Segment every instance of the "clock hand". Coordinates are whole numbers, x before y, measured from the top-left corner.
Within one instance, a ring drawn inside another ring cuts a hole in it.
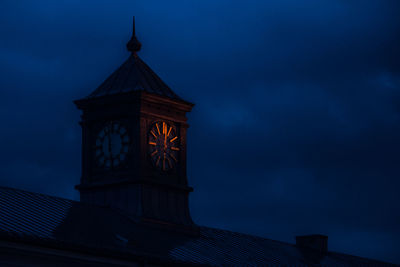
[[[166,129],[165,129],[164,134],[165,138],[164,136],[164,150],[166,150],[167,146],[167,141],[166,143],[167,139],[167,133]],[[167,127],[163,127],[165,128]]]

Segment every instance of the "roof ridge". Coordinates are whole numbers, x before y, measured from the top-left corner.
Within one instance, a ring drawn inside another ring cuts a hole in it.
[[[94,252],[100,249],[108,249],[122,253],[133,253],[139,255],[150,253],[150,249],[155,249],[154,253],[145,255],[164,257],[160,260],[167,260],[172,262],[179,261],[185,264],[224,265],[244,265],[246,264],[256,266],[266,263],[272,265],[285,265],[308,266],[301,251],[294,244],[245,233],[205,226],[200,226],[200,235],[172,240],[165,238],[156,244],[150,240],[147,244],[148,236],[154,237],[158,230],[140,235],[144,225],[137,224],[134,218],[109,207],[100,206],[60,197],[0,185],[0,201],[5,200],[0,207],[0,238],[8,238],[13,241],[24,241],[37,240],[41,242],[56,242],[62,246],[69,244],[87,247],[88,251]],[[378,260],[342,253],[329,251],[321,261],[321,265],[335,265],[342,266],[354,265],[383,266],[395,266],[397,265]],[[131,242],[129,246],[122,245],[116,236],[121,234]],[[83,223],[85,235],[74,230]],[[164,237],[172,237],[173,233],[166,231]],[[55,209],[59,203],[63,207],[59,210]],[[41,205],[42,200],[51,204]],[[98,218],[105,218],[102,222],[98,222]],[[37,207],[41,212],[34,213]],[[113,222],[116,226],[110,227]],[[31,200],[36,197],[38,201]],[[9,195],[13,195],[10,199]]]
[[[0,185],[0,190],[4,189],[12,191],[17,192],[38,196],[45,198],[51,198],[51,199],[60,201],[69,202],[72,204],[77,204],[83,206],[95,207],[98,208],[103,209],[114,212],[118,212],[110,207],[93,204],[88,203],[62,197],[58,196],[50,195],[42,193],[30,191],[22,189],[13,188],[13,187],[4,186]]]
[[[282,241],[278,240],[276,240],[264,237],[251,234],[240,232],[238,232],[231,230],[224,229],[211,227],[207,226],[198,226],[201,228],[205,228],[207,229],[221,231],[235,234],[243,236],[251,237],[252,238],[261,239],[269,241],[271,241],[279,243],[286,245],[296,246],[295,245],[295,244]]]
[[[362,260],[373,261],[377,263],[386,264],[391,264],[395,266],[397,266],[397,265],[390,262],[386,262],[386,261],[379,260],[372,258],[361,256],[350,254],[348,254],[340,252],[332,251],[328,251],[328,254],[329,252],[331,256],[337,256],[348,257],[352,257],[358,260]]]
[[[42,193],[30,191],[22,189],[13,188],[13,187],[4,186],[0,185],[0,190],[5,189],[11,191],[23,193],[38,196],[45,198],[48,198],[59,201],[69,202],[72,204],[81,205],[79,206],[93,207],[106,210],[109,212],[115,213],[124,218],[134,223],[137,223],[135,219],[130,216],[127,215],[117,209],[114,209],[110,207],[93,204],[70,199],[57,196],[50,195]]]
[[[137,91],[141,90],[178,100],[183,100],[151,69],[137,54],[131,54],[127,59],[92,92],[85,99],[90,99],[110,95],[120,94],[131,91]],[[139,87],[135,85],[140,85]]]
[[[269,242],[273,242],[282,244],[283,245],[288,245],[293,247],[297,247],[294,243],[290,243],[278,240],[276,240],[246,233],[238,232],[230,230],[224,229],[205,226],[199,226],[200,228],[212,230],[216,231],[220,231],[238,235],[252,238],[265,240]],[[358,260],[375,261],[373,262],[384,264],[388,264],[388,262],[367,257],[350,254],[334,251],[328,251],[328,253],[332,256],[352,257]],[[389,262],[389,264],[391,264],[396,265],[394,264]]]
[[[14,187],[0,185],[0,189],[4,189],[9,190],[22,192],[30,194],[40,195],[40,196],[53,198],[63,200],[74,202],[76,202],[83,203],[79,201],[66,198],[52,195],[50,195],[43,193],[30,191],[23,189],[14,188]]]
[[[140,63],[143,64],[143,65],[146,70],[147,71],[154,76],[155,80],[155,81],[158,85],[159,86],[165,87],[169,92],[167,92],[171,94],[170,98],[171,97],[179,99],[182,99],[163,81],[148,65],[148,64],[144,62],[140,57]]]

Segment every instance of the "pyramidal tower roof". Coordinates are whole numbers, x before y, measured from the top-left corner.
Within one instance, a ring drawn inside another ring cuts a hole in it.
[[[138,57],[137,53],[141,48],[141,44],[136,37],[135,32],[135,21],[133,17],[133,34],[131,39],[127,44],[127,48],[131,53],[130,57],[114,72],[94,91],[86,98],[95,98],[104,96],[136,91],[144,91],[164,96],[175,99],[181,100],[181,98],[172,91],[149,66]]]

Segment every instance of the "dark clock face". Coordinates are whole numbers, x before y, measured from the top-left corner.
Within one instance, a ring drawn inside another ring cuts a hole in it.
[[[96,139],[96,143],[95,154],[97,165],[101,167],[108,168],[112,168],[117,167],[126,160],[127,155],[129,150],[130,138],[127,130],[124,126],[117,122],[110,122],[99,132]]]
[[[175,168],[179,158],[179,140],[174,127],[163,121],[158,122],[154,123],[150,130],[149,135],[149,140],[148,144],[149,150],[149,154],[154,166],[159,169],[163,171],[167,171]]]

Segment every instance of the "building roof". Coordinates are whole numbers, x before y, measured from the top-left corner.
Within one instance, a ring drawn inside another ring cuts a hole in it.
[[[135,91],[144,91],[175,99],[181,100],[181,98],[172,91],[158,76],[152,69],[135,54],[134,53],[113,73],[94,91],[86,98],[93,98],[110,95]]]
[[[383,262],[332,252],[328,252],[322,256],[312,251],[305,251],[291,244],[234,232],[207,227],[200,227],[200,234],[196,236],[187,235],[160,229],[145,227],[136,223],[134,219],[126,216],[115,210],[105,207],[96,206],[61,198],[4,187],[0,187],[0,238],[14,241],[52,247],[65,250],[72,248],[88,251],[99,251],[104,255],[109,255],[134,256],[156,260],[159,262],[189,265],[222,266],[235,266],[286,265],[307,266],[312,263],[318,263],[322,265],[339,266],[359,265],[366,266],[393,266]]]
[[[135,32],[135,23],[133,19],[133,32],[132,37],[127,44],[127,49],[131,52],[131,56],[113,73],[94,91],[86,98],[93,98],[110,95],[135,91],[144,91],[175,99],[182,100],[179,96],[174,93],[160,78],[147,64],[138,57],[137,53],[141,48],[141,44],[136,37]]]

